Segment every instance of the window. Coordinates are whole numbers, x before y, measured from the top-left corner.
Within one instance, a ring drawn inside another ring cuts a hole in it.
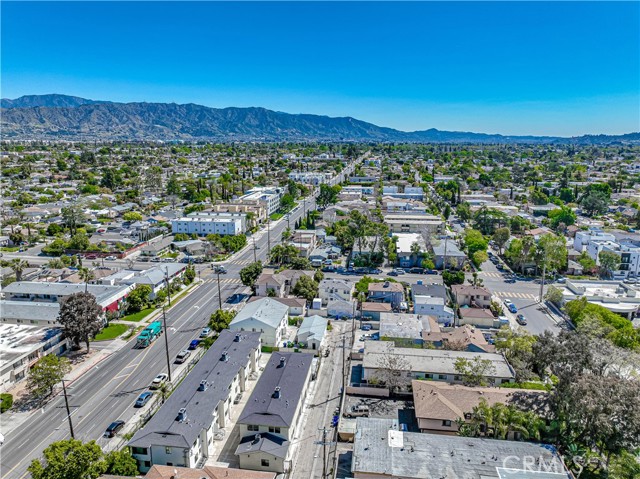
[[[132,449],[132,453],[134,454],[147,455],[148,453],[147,448],[139,447],[133,447]]]
[[[169,455],[172,453],[172,448],[170,447],[165,447],[165,452],[168,456]]]
[[[150,469],[151,465],[151,461],[144,461],[144,465],[145,467],[149,467]]]
[[[459,375],[455,375],[454,378],[454,380],[459,381],[461,379]]]
[[[450,427],[451,425],[451,421],[449,420],[443,420],[442,422],[442,426],[446,427]]]
[[[280,427],[269,427],[269,432],[274,433],[280,433],[281,431]]]
[[[262,459],[261,462],[261,466],[265,467],[269,467],[269,460],[266,459]]]
[[[446,380],[447,379],[447,375],[441,374],[439,374],[438,377],[438,379],[442,380]]]
[[[250,431],[259,431],[259,426],[257,425],[253,425],[249,424],[248,426],[247,424],[247,430]]]

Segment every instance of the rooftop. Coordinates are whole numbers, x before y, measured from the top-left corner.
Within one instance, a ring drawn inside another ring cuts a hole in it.
[[[250,424],[280,427],[287,427],[291,426],[299,402],[304,395],[303,392],[314,355],[302,353],[284,353],[274,352],[271,357],[255,387],[253,392],[237,422],[241,424]],[[279,386],[279,394],[273,394]]]
[[[247,304],[238,313],[231,322],[230,327],[248,319],[253,319],[276,328],[284,316],[288,314],[289,307],[272,298],[263,298]]]
[[[567,479],[571,477],[554,447],[549,445],[523,442],[404,432],[399,430],[398,421],[393,419],[357,418],[351,472],[359,476],[396,477],[415,479],[433,478],[498,479],[507,477],[511,479]],[[525,462],[531,458],[537,461],[535,467]]]
[[[37,282],[22,281],[12,283],[4,288],[3,293],[11,295],[37,295],[42,296],[47,295],[57,297],[65,297],[75,293],[82,292],[86,290],[93,295],[98,303],[109,298],[115,294],[125,294],[128,286],[119,285],[115,286],[108,285],[78,284],[67,283]]]
[[[190,448],[202,431],[211,427],[214,412],[220,402],[226,400],[230,393],[230,385],[240,369],[245,369],[250,353],[260,347],[260,333],[246,332],[239,333],[241,341],[235,341],[236,333],[228,330],[223,330],[210,348],[157,412],[143,428],[136,433],[128,445],[139,447],[148,447],[154,445]],[[187,420],[180,422],[175,420],[180,408],[187,408]],[[206,391],[198,391],[199,385],[205,379],[209,385]],[[229,356],[226,361],[222,359],[224,352]]]

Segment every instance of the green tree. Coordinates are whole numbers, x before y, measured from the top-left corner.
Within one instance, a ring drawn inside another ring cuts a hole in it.
[[[280,207],[285,210],[287,210],[292,209],[295,204],[295,200],[294,198],[291,194],[287,193],[281,197],[280,203]]]
[[[567,253],[566,242],[563,236],[550,234],[546,234],[541,236],[538,240],[534,254],[536,263],[539,268],[546,267],[546,271],[559,271],[565,269],[567,262]]]
[[[71,369],[70,361],[64,357],[60,357],[54,354],[48,354],[38,360],[34,366],[30,370],[27,383],[27,388],[35,397],[42,397],[52,395],[54,388]]]
[[[456,211],[458,217],[463,221],[467,221],[471,219],[472,215],[470,207],[470,204],[467,202],[462,202],[457,206]]]
[[[594,273],[597,269],[597,264],[595,260],[589,256],[587,252],[583,251],[577,261],[582,267],[585,273]]]
[[[488,243],[480,231],[472,229],[467,229],[464,234],[464,242],[467,248],[468,254],[472,257],[475,252],[480,251],[486,252]]]
[[[511,233],[509,227],[504,227],[496,229],[492,236],[492,239],[495,243],[499,250],[500,254],[502,254],[503,249],[510,237]]]
[[[89,239],[86,234],[79,232],[72,236],[67,246],[69,249],[79,251],[84,251],[88,249],[90,245]]]
[[[107,471],[107,466],[103,452],[98,444],[94,441],[83,443],[78,440],[70,439],[55,442],[49,445],[43,452],[43,459],[34,459],[28,469],[33,479],[96,479]]]
[[[107,468],[106,472],[107,474],[132,477],[138,475],[138,470],[137,461],[132,456],[128,449],[120,451],[110,451],[105,457]]]
[[[605,193],[598,191],[593,191],[588,193],[581,198],[580,203],[584,212],[588,216],[593,216],[606,213],[608,211],[608,207],[609,201]]]
[[[228,310],[222,310],[218,309],[211,316],[208,324],[210,328],[218,333],[227,328],[235,316],[235,312]]]
[[[535,205],[546,205],[549,201],[549,197],[541,190],[537,188],[534,188],[530,195],[530,201]]]
[[[311,278],[303,274],[296,282],[292,290],[292,294],[296,296],[301,297],[305,299],[310,302],[317,297],[318,293],[318,283]]]
[[[523,329],[513,330],[509,327],[505,326],[498,331],[495,338],[495,344],[496,350],[504,355],[516,372],[516,379],[519,381],[531,380],[534,376],[532,369],[533,351],[533,347],[537,340],[535,336]]]
[[[558,209],[553,210],[549,212],[548,216],[551,221],[551,226],[556,230],[562,222],[565,226],[569,226],[575,224],[577,217],[574,211],[570,208],[566,206],[563,206]]]
[[[449,287],[455,284],[463,284],[465,280],[465,275],[463,271],[453,271],[447,270],[449,271],[443,271],[442,275],[443,279],[443,283]]]
[[[486,252],[484,251],[476,251],[472,256],[472,260],[473,264],[477,267],[480,267],[484,262],[488,261],[488,256]]]
[[[167,194],[170,195],[178,195],[180,194],[182,190],[181,185],[176,176],[172,175],[169,179],[167,183]]]
[[[1,393],[0,396],[0,413],[4,413],[5,412],[11,408],[13,404],[13,395],[8,393]]]
[[[16,281],[21,281],[25,269],[29,267],[29,263],[23,259],[15,258],[10,261],[9,266],[14,273],[16,277]]]
[[[610,251],[603,250],[599,253],[598,257],[600,269],[603,277],[610,277],[613,271],[617,270],[620,264],[621,257],[617,253]]]
[[[132,211],[130,211],[123,214],[123,219],[130,222],[141,221],[143,218],[142,214],[138,212]]]
[[[129,314],[138,312],[145,308],[149,301],[149,298],[152,292],[151,286],[143,284],[138,284],[130,291],[127,297],[127,311]]]
[[[563,303],[563,295],[562,290],[552,285],[547,290],[544,296],[544,299],[559,306]]]
[[[495,367],[491,361],[487,359],[483,359],[478,355],[471,360],[461,357],[457,358],[454,364],[454,369],[462,378],[464,384],[470,386],[484,386],[488,385],[487,378],[495,375]]]
[[[255,287],[255,282],[258,278],[262,272],[263,266],[261,261],[257,261],[248,265],[240,270],[239,275],[243,285],[253,288]]]
[[[82,208],[78,204],[74,204],[67,207],[61,208],[61,214],[64,222],[66,226],[69,230],[71,236],[75,235],[77,228],[84,222],[85,218]]]
[[[340,185],[330,186],[326,184],[320,184],[320,191],[316,200],[316,202],[319,208],[324,208],[329,205],[337,203],[337,196],[341,190]]]
[[[63,299],[61,303],[58,320],[63,325],[65,333],[72,341],[76,346],[81,342],[85,342],[87,347],[87,353],[90,348],[90,341],[102,328],[103,324],[101,320],[102,312],[102,308],[97,304],[94,296],[89,293],[83,292],[70,295]]]

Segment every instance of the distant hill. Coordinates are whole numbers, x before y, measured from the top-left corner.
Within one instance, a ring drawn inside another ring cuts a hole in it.
[[[331,117],[308,114],[289,114],[256,107],[244,108],[212,108],[194,104],[156,103],[120,103],[89,100],[71,96],[51,94],[24,96],[15,100],[3,99],[1,123],[3,138],[21,140],[33,139],[64,140],[206,140],[229,141],[233,140],[282,141],[360,141],[393,142],[492,143],[555,143],[602,144],[621,142],[640,142],[640,132],[620,136],[592,135],[574,138],[522,136],[442,131],[436,129],[408,132],[382,127],[349,117]]]

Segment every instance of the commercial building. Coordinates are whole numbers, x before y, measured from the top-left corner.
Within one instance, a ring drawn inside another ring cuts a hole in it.
[[[284,353],[274,352],[263,372],[237,422],[240,432],[240,442],[234,453],[239,457],[240,467],[245,469],[283,473],[290,471],[291,445],[297,433],[308,384],[311,378],[313,355],[301,353]]]
[[[198,217],[184,217],[172,221],[172,234],[182,233],[190,235],[195,234],[199,236],[205,236],[210,234],[227,235],[237,235],[243,233],[242,222],[241,218],[220,218]]]
[[[390,479],[460,478],[469,479],[573,479],[556,449],[552,445],[525,442],[405,432],[396,419],[357,418],[351,470],[352,476],[357,479],[385,478]]]
[[[230,413],[235,396],[245,391],[250,374],[257,372],[261,348],[259,333],[245,332],[239,333],[223,330],[211,347],[146,425],[134,435],[128,445],[142,472],[146,472],[154,465],[178,466],[191,468],[201,467],[213,451],[213,441],[221,437],[230,420]]]
[[[275,213],[280,207],[280,201],[285,192],[285,188],[273,187],[255,187],[247,192],[246,194],[238,198],[237,203],[243,203],[247,202],[250,203],[256,201],[264,206],[268,215]]]

